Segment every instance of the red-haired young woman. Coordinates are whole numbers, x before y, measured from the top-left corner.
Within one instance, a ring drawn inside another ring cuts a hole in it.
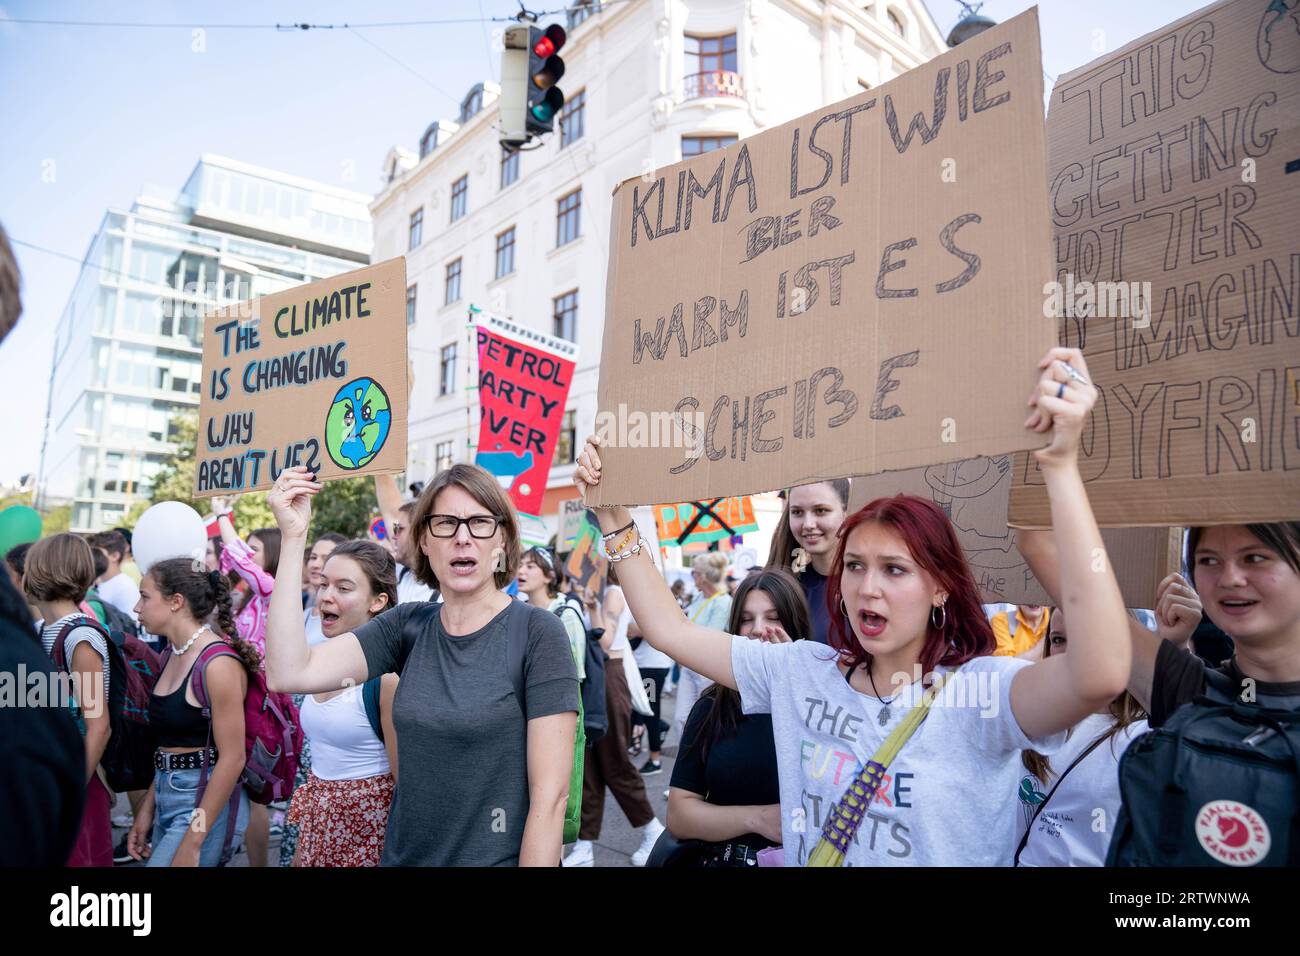
[[[841,839],[842,862],[853,865],[1007,865],[1015,837],[1014,796],[1024,749],[1053,753],[1068,729],[1124,690],[1130,662],[1126,615],[1076,463],[1080,431],[1097,397],[1079,351],[1055,348],[1042,359],[1026,428],[1051,433],[1049,444],[1035,453],[1048,492],[1061,561],[1062,603],[1087,609],[1073,629],[1070,654],[1035,662],[993,657],[994,638],[952,525],[932,502],[902,496],[873,502],[844,522],[829,579],[827,601],[843,615],[832,615],[831,648],[807,641],[776,645],[727,635],[683,620],[652,563],[616,539],[623,588],[647,639],[683,664],[740,693],[745,713],[771,713],[777,752],[786,865],[806,865],[833,806],[849,813],[844,795],[895,728],[919,705],[926,690],[945,680],[927,715],[874,786],[851,839]],[[592,485],[602,478],[597,439],[590,439],[579,460],[577,480]],[[603,530],[614,533],[630,519],[624,508],[598,510]]]

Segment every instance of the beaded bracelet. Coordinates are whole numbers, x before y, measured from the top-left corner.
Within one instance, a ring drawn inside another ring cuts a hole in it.
[[[639,536],[639,530],[634,526],[627,529],[625,534],[613,544],[607,541],[604,546],[607,551],[611,551],[618,553],[631,543]]]
[[[638,541],[625,551],[615,553],[605,549],[605,556],[609,562],[614,563],[630,558],[641,552],[642,548],[648,548],[649,546],[644,537],[639,537]]]
[[[635,522],[633,521],[611,532],[602,535],[602,539],[606,541],[617,537],[630,529],[635,528]]]

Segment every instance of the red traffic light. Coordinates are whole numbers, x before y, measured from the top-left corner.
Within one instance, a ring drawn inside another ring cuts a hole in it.
[[[532,52],[536,55],[543,58],[549,57],[562,48],[567,38],[565,30],[558,24],[552,24],[546,30],[541,39],[536,42]]]

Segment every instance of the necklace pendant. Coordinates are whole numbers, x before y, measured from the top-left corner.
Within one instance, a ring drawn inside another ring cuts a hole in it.
[[[878,717],[878,725],[883,728],[888,722],[891,716],[890,707],[887,705],[880,710]]]

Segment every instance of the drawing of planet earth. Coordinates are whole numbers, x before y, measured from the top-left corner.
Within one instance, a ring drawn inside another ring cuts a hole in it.
[[[1261,18],[1257,35],[1257,54],[1262,64],[1272,72],[1286,74],[1300,72],[1300,0],[1270,0]]]
[[[330,459],[342,468],[353,470],[361,468],[370,463],[381,450],[389,434],[391,422],[391,409],[387,394],[379,383],[367,376],[352,381],[340,388],[334,397],[327,416],[325,431],[326,447]]]

